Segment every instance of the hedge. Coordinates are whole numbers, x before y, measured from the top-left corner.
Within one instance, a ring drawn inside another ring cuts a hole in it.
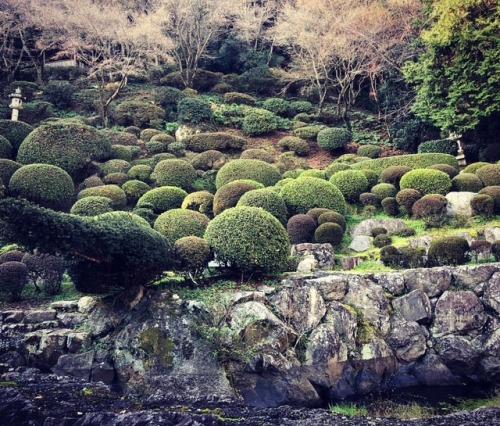
[[[189,136],[188,136],[182,140],[188,150],[196,152],[203,152],[209,150],[227,151],[230,150],[241,150],[246,145],[246,141],[244,138],[226,133],[220,132],[214,133],[201,133]]]
[[[451,155],[456,156],[458,152],[458,146],[456,141],[452,140],[445,139],[443,140],[436,140],[428,141],[424,142],[419,145],[417,150],[419,154],[426,153],[442,153]]]
[[[457,159],[453,156],[448,154],[432,153],[426,154],[411,154],[388,157],[381,158],[363,161],[359,163],[352,164],[351,167],[356,170],[365,169],[370,169],[380,174],[385,169],[390,166],[404,166],[412,168],[410,169],[421,168],[425,168],[434,164],[447,164],[459,170],[459,165]]]

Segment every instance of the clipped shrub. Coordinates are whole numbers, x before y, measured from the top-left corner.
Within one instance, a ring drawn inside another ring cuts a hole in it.
[[[381,148],[380,147],[376,145],[372,145],[368,144],[369,145],[363,145],[359,147],[357,151],[357,155],[361,157],[367,157],[371,159],[377,158],[379,157],[381,152]]]
[[[129,180],[129,179],[126,173],[118,172],[114,172],[116,173],[111,173],[107,175],[103,178],[103,183],[107,185],[112,184],[114,184],[120,186],[120,187]]]
[[[197,170],[202,170],[204,171],[213,169],[216,170],[220,169],[227,161],[227,156],[221,152],[217,150],[208,150],[196,155],[196,156],[191,159],[191,163],[193,167]]]
[[[6,138],[10,142],[15,154],[24,140],[34,129],[34,127],[22,121],[13,121],[5,119],[0,121],[0,135]]]
[[[156,177],[156,184],[159,186],[175,186],[189,191],[193,186],[196,176],[196,171],[192,165],[188,161],[173,159],[160,161],[156,166],[153,171]]]
[[[155,214],[160,214],[168,210],[180,208],[184,199],[187,195],[187,192],[178,187],[170,186],[164,186],[152,189],[139,198],[136,206],[140,208],[146,206],[151,207]]]
[[[211,105],[209,101],[200,97],[187,97],[180,100],[177,105],[178,117],[178,122],[182,124],[198,124],[211,121],[212,117],[212,112]]]
[[[477,170],[487,165],[491,165],[491,163],[480,161],[482,162],[478,162],[472,163],[468,165],[463,169],[461,173],[473,173],[475,174]]]
[[[123,132],[129,133],[133,135],[137,138],[140,138],[141,129],[139,127],[135,126],[128,126],[123,129]]]
[[[409,189],[400,190],[396,195],[396,200],[402,211],[408,214],[412,212],[412,208],[415,202],[422,198],[422,194],[418,191],[414,189],[408,188]]]
[[[54,115],[53,104],[49,102],[39,100],[35,100],[30,102],[26,102],[23,104],[22,117],[25,122],[32,125],[35,125],[41,121],[45,120]]]
[[[333,210],[326,208],[312,208],[305,213],[310,216],[314,219],[317,224],[319,219],[319,218],[323,213],[332,212],[333,212]]]
[[[74,94],[76,90],[75,85],[67,81],[63,80],[52,80],[44,85],[43,92],[44,97],[50,102],[59,108],[67,108],[72,106],[74,102]]]
[[[480,215],[488,217],[494,213],[495,208],[495,204],[494,200],[490,195],[484,194],[476,194],[472,199],[470,203],[472,209],[475,215]]]
[[[449,192],[451,185],[451,179],[447,174],[438,170],[426,169],[414,169],[405,174],[401,179],[400,184],[400,188],[403,189],[410,188],[418,190],[422,195],[431,194],[440,194],[444,195]]]
[[[426,251],[424,247],[415,247],[406,246],[398,248],[402,257],[402,266],[405,268],[423,268],[426,264]]]
[[[434,140],[423,142],[418,146],[418,153],[442,153],[451,155],[456,156],[458,152],[458,147],[457,142],[453,140],[444,139],[442,140]]]
[[[368,180],[363,172],[355,170],[345,170],[343,171],[339,171],[335,173],[330,177],[329,182],[330,182],[339,188],[347,202],[354,202],[358,201],[360,194],[364,192],[368,189]]]
[[[292,244],[311,243],[314,238],[314,233],[316,229],[317,225],[316,221],[308,214],[298,214],[293,216],[288,220],[286,228],[289,237]]]
[[[41,163],[54,165],[63,169],[72,176],[80,175],[91,161],[100,161],[109,158],[111,151],[111,145],[108,139],[93,127],[74,123],[57,123],[42,125],[29,134],[19,147],[17,161],[22,164]]]
[[[159,153],[161,154],[156,154],[149,160],[147,164],[154,168],[158,163],[164,160],[171,159],[176,159],[175,155],[174,155],[170,153]]]
[[[302,158],[295,155],[294,152],[285,152],[280,154],[275,165],[282,174],[288,171],[292,171],[298,169],[306,169],[309,167],[305,159]]]
[[[177,108],[178,102],[185,98],[186,96],[182,91],[174,87],[164,86],[155,88],[154,94],[155,98],[155,102],[160,105],[168,112],[176,112]]]
[[[44,206],[57,209],[65,207],[73,196],[75,190],[73,182],[68,173],[62,169],[56,166],[45,164],[29,164],[20,168],[14,172],[9,182],[9,191],[14,195],[20,196]]]
[[[369,192],[365,192],[360,194],[359,198],[359,202],[364,206],[376,206],[377,204],[377,198],[374,193]]]
[[[294,136],[298,137],[302,139],[312,140],[316,140],[317,137],[320,131],[321,131],[328,128],[327,127],[323,125],[308,125],[310,126],[305,126],[297,128],[293,131]]]
[[[13,151],[13,149],[11,143],[4,137],[0,135],[0,158],[11,159]]]
[[[381,172],[380,177],[380,181],[383,183],[389,183],[393,185],[397,188],[399,188],[400,181],[403,175],[412,170],[410,167],[402,166],[389,166]]]
[[[341,244],[343,237],[344,232],[341,227],[338,223],[327,222],[318,226],[314,233],[314,242],[321,244],[328,243],[335,247]]]
[[[6,252],[5,252],[0,255],[0,264],[13,261],[17,262],[21,262],[23,258],[26,253],[23,252],[19,250],[10,250]]]
[[[266,134],[274,132],[278,127],[278,121],[276,115],[265,109],[255,108],[246,112],[243,118],[242,125],[241,129],[245,135],[254,136]]]
[[[334,174],[340,171],[349,170],[351,169],[351,166],[348,164],[340,162],[334,162],[330,164],[330,165],[326,167],[325,171],[327,179],[328,179]]]
[[[374,227],[371,232],[371,236],[375,238],[378,235],[384,235],[389,233],[385,227]]]
[[[284,201],[279,193],[270,188],[263,188],[259,189],[253,190],[244,193],[238,201],[237,206],[243,206],[258,207],[262,208],[270,213],[280,221],[285,227],[288,217],[288,212]]]
[[[216,185],[217,189],[234,180],[247,179],[253,180],[261,183],[265,186],[273,186],[281,179],[281,175],[276,167],[260,160],[252,159],[240,159],[227,162],[218,172],[216,178]]]
[[[71,208],[70,213],[81,216],[94,216],[105,213],[110,212],[114,210],[111,199],[106,197],[98,196],[88,196],[76,201]]]
[[[207,266],[211,256],[211,251],[207,242],[202,238],[195,236],[186,236],[188,237],[183,237],[176,240],[174,246],[174,251],[177,262],[177,268],[182,272],[187,273],[190,278],[194,281],[197,277],[201,275]]]
[[[346,210],[346,202],[340,190],[334,185],[321,179],[310,177],[306,177],[297,179],[288,183],[282,187],[280,193],[284,200],[290,214],[307,213],[310,209],[318,207],[330,209],[338,212],[344,214]]]
[[[473,240],[470,244],[470,248],[469,246],[471,257],[473,257],[476,262],[480,260],[481,257],[487,257],[491,252],[491,248],[492,244],[488,241],[484,240]]]
[[[213,203],[213,212],[215,216],[221,213],[228,208],[235,207],[242,195],[249,191],[263,188],[263,185],[256,181],[245,179],[229,182],[218,189],[214,196]]]
[[[385,266],[397,269],[404,266],[404,258],[397,248],[392,245],[386,245],[380,249],[380,259]]]
[[[122,185],[122,188],[126,195],[129,204],[135,204],[139,198],[140,198],[147,192],[151,189],[148,184],[142,181],[138,180],[129,180]]]
[[[455,168],[447,164],[436,164],[428,167],[429,169],[438,170],[443,172],[447,174],[452,180],[459,173],[458,169]]]
[[[291,101],[289,105],[290,105],[290,108],[293,115],[304,113],[308,113],[312,110],[313,106],[311,102],[307,101]]]
[[[164,109],[158,106],[145,101],[131,100],[122,102],[115,107],[111,114],[114,122],[119,125],[126,126],[135,126],[141,128],[148,126],[153,126],[158,123],[163,121],[166,113]]]
[[[321,179],[326,180],[326,175],[325,171],[316,169],[310,169],[302,171],[301,171],[299,175],[296,177],[313,177]]]
[[[121,209],[125,207],[127,203],[126,195],[124,191],[119,186],[110,184],[112,185],[106,185],[98,186],[82,190],[78,194],[77,198],[80,200],[86,197],[92,196],[96,196],[109,198],[112,202],[114,209]]]
[[[458,160],[453,156],[448,154],[434,153],[429,153],[427,154],[415,154],[401,155],[381,158],[364,161],[360,163],[353,164],[352,168],[357,170],[364,169],[369,169],[374,171],[380,173],[389,166],[394,166],[396,165],[409,167],[413,169],[418,168],[425,168],[434,164],[447,164],[459,170]]]
[[[25,264],[21,262],[12,261],[0,264],[0,294],[2,296],[10,301],[16,301],[20,300],[22,291],[27,281],[28,270]]]
[[[466,173],[462,172],[455,176],[452,180],[452,190],[462,192],[479,192],[484,186],[480,178],[476,174],[472,173]]]
[[[289,170],[283,173],[283,179],[278,182],[275,186],[278,185],[281,187],[285,183],[281,183],[285,180],[287,180],[287,182],[294,179],[298,178],[300,175],[304,170],[304,169],[299,168],[301,169]]]
[[[219,82],[222,74],[198,68],[193,78],[192,83],[192,89],[188,90],[199,91],[208,91],[213,86]],[[169,73],[160,79],[160,83],[169,86],[171,86],[183,89],[185,93],[189,88],[184,89],[185,87],[186,76],[183,78],[180,71],[175,71]]]
[[[482,182],[484,186],[496,186],[500,185],[500,164],[489,164],[477,169],[475,173],[479,178]]]
[[[317,135],[317,142],[319,147],[328,151],[333,152],[342,148],[352,139],[352,134],[346,128],[327,128],[320,131]]]
[[[479,194],[483,194],[488,195],[493,198],[494,202],[494,214],[499,214],[500,212],[500,186],[489,186],[484,188],[479,191]]]
[[[256,99],[252,96],[244,93],[236,92],[228,92],[224,94],[223,98],[225,103],[232,104],[242,104],[252,106],[256,104]]]
[[[176,142],[176,139],[172,136],[168,134],[164,133],[160,133],[153,135],[149,140],[149,142],[159,142],[163,143],[167,147],[171,144]]]
[[[213,213],[213,205],[214,195],[207,191],[197,191],[187,195],[183,201],[181,207],[182,208],[196,211],[205,215],[208,217],[212,217]]]
[[[375,195],[377,202],[377,203],[381,203],[382,200],[387,197],[394,197],[397,193],[397,189],[394,185],[387,183],[381,183],[372,187],[371,192],[371,193]]]
[[[145,142],[148,142],[155,136],[163,134],[160,130],[152,128],[146,128],[140,132],[140,139]]]
[[[194,210],[180,209],[172,209],[160,214],[154,223],[154,229],[164,236],[172,246],[179,238],[191,236],[203,237],[206,228],[210,220],[208,217]]]
[[[131,149],[132,147],[121,145],[112,145],[111,152],[110,154],[111,158],[116,159],[124,160],[128,162],[132,161],[132,159],[134,155],[134,151]],[[139,148],[137,147],[137,149],[141,149]]]
[[[373,245],[378,248],[381,248],[390,245],[392,241],[392,239],[389,235],[385,234],[380,234],[376,236],[375,236],[373,241]]]
[[[439,194],[429,194],[425,195],[414,203],[412,209],[413,216],[418,219],[423,219],[427,226],[434,227],[440,227],[446,219],[446,209],[447,201],[445,197]]]
[[[296,136],[286,136],[279,140],[278,144],[282,149],[286,151],[290,151],[294,152],[297,156],[307,156],[310,151],[309,143],[307,141]]]
[[[337,223],[342,229],[344,233],[346,230],[347,224],[344,216],[339,213],[332,211],[327,211],[320,214],[317,220],[318,225],[322,225],[324,223]],[[312,209],[312,211],[316,210],[320,210],[318,209]],[[307,213],[310,214],[311,210]]]
[[[147,153],[149,156],[154,155],[160,153],[166,152],[167,146],[165,143],[158,141],[149,142],[145,142],[145,146]]]
[[[90,188],[104,185],[103,181],[102,180],[99,176],[95,175],[91,175],[93,176],[90,176],[83,181],[83,187],[86,188]]]
[[[383,199],[382,199],[381,203],[382,209],[383,207],[384,212],[390,216],[397,216],[399,212],[398,205],[398,204],[395,197],[387,197]]]
[[[285,229],[275,217],[261,208],[253,207],[235,207],[225,211],[211,221],[206,229],[205,238],[215,253],[217,259],[244,273],[259,273],[276,272],[282,270],[286,267],[290,248],[289,238]]]
[[[363,173],[367,179],[368,183],[368,189],[370,189],[378,183],[379,179],[379,175],[375,172],[371,170],[364,169],[358,170]]]
[[[101,167],[102,172],[106,175],[108,174],[115,173],[127,173],[130,168],[131,168],[131,164],[127,161],[118,159],[111,159],[104,163]]]
[[[40,287],[43,287],[45,293],[49,295],[55,295],[60,293],[65,267],[64,261],[62,257],[48,254],[28,254],[23,257],[22,262],[27,266],[29,279],[34,285],[37,290],[40,291]]]
[[[16,162],[11,160],[7,159],[0,158],[0,180],[6,187],[15,171],[22,167],[22,164]]]
[[[134,165],[127,171],[127,175],[130,179],[135,180],[139,180],[144,182],[148,182],[150,180],[150,176],[152,172],[152,170],[151,166],[147,165]]]
[[[177,158],[179,158],[185,156],[186,148],[185,144],[182,142],[175,142],[168,145],[167,150],[168,152],[172,154]]]
[[[253,148],[251,149],[247,149],[243,151],[240,157],[240,159],[255,159],[263,161],[267,163],[273,163],[274,161],[274,157],[270,152],[263,149]]]
[[[455,266],[464,264],[470,260],[469,245],[465,238],[456,236],[448,236],[431,240],[430,246],[428,252],[428,262],[429,266],[444,266],[448,265]]]
[[[263,108],[279,116],[284,117],[288,117],[293,115],[291,110],[290,103],[284,99],[280,98],[267,98],[262,104]]]
[[[188,136],[182,140],[188,150],[196,152],[202,152],[210,150],[226,151],[233,150],[240,150],[245,146],[246,142],[244,138],[226,133],[220,132],[214,133],[201,133],[189,136]]]

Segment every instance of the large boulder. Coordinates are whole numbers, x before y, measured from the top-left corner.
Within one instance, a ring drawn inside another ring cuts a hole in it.
[[[397,233],[408,228],[404,221],[400,219],[366,219],[359,223],[351,232],[351,237],[362,236],[372,236],[372,229],[380,227],[384,228],[390,233]]]
[[[454,216],[458,215],[463,216],[470,217],[474,215],[474,212],[471,206],[471,201],[477,194],[473,192],[449,192],[446,196],[447,201],[446,212],[447,216]]]
[[[426,353],[426,338],[420,326],[415,322],[400,322],[398,321],[394,323],[387,340],[390,346],[395,352],[396,357],[399,361],[408,363],[417,361],[420,358]]]
[[[492,334],[485,343],[483,347],[483,357],[480,362],[482,370],[483,370],[488,380],[494,382],[498,382],[500,379],[500,329],[496,329]]]
[[[496,272],[492,277],[486,284],[484,290],[484,295],[483,300],[486,305],[490,308],[500,317],[500,272]]]
[[[368,236],[358,235],[360,236],[354,236],[349,246],[348,245],[348,249],[353,250],[357,252],[362,252],[366,251],[370,249],[372,245],[372,238]]]
[[[418,289],[426,293],[430,298],[435,297],[440,295],[451,286],[452,280],[451,268],[441,267],[435,267],[437,268],[422,269],[410,269],[403,272],[406,288],[411,291]]]
[[[292,245],[291,250],[291,256],[297,256],[299,262],[307,256],[313,256],[317,263],[318,269],[332,269],[335,261],[334,252],[332,245],[328,243],[324,244],[301,243],[301,244]]]
[[[406,321],[427,322],[431,319],[432,313],[432,308],[428,296],[421,290],[417,289],[407,294],[392,301],[392,305],[395,312],[403,317]]]
[[[491,227],[485,227],[483,231],[485,240],[492,243],[495,241],[500,240],[500,227],[493,226]]]
[[[431,354],[427,354],[421,362],[415,365],[412,370],[413,375],[421,385],[428,386],[451,386],[462,385],[462,381],[456,377],[443,362],[439,355]]]
[[[399,272],[392,273],[384,273],[374,274],[374,278],[376,282],[393,295],[398,296],[404,293],[405,289],[404,278],[403,274]]]
[[[449,335],[439,339],[436,344],[436,348],[446,366],[454,373],[465,375],[474,373],[476,370],[480,355],[479,351],[466,337]]]
[[[319,291],[325,301],[341,300],[345,295],[347,291],[348,281],[348,276],[340,274],[332,274],[327,276],[311,279],[305,280],[305,284],[310,285],[314,285]]]

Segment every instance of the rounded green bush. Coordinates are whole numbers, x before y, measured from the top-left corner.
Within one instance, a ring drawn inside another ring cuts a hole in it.
[[[494,213],[495,206],[494,199],[490,196],[486,194],[477,194],[472,199],[470,203],[472,209],[475,215],[481,215],[489,217]]]
[[[392,245],[385,245],[380,250],[380,258],[384,265],[385,266],[393,268],[400,268],[403,266],[404,260],[402,253],[396,247]]]
[[[436,140],[428,141],[421,143],[418,147],[418,153],[443,153],[451,155],[456,156],[458,152],[458,146],[455,140],[442,139],[444,140]]]
[[[438,227],[445,221],[446,215],[445,216],[446,211],[447,199],[443,195],[437,194],[427,194],[415,202],[412,207],[413,216],[418,219],[423,219],[427,226]]]
[[[479,178],[482,182],[484,186],[495,186],[500,185],[500,164],[489,164],[477,169],[475,173]]]
[[[114,184],[120,186],[120,187],[129,180],[129,179],[126,173],[118,172],[114,172],[116,173],[111,173],[106,175],[103,179],[103,183],[107,185],[110,184]]]
[[[246,144],[246,140],[241,137],[227,133],[219,132],[214,132],[212,133],[201,133],[189,136],[188,136],[182,140],[188,150],[196,152],[202,152],[210,150],[227,151],[234,151],[241,150]]]
[[[396,198],[394,197],[387,197],[383,199],[382,199],[381,203],[382,209],[383,207],[384,212],[390,216],[397,216],[399,212],[398,204]]]
[[[10,143],[14,151],[16,153],[24,139],[34,130],[34,127],[24,122],[20,121],[13,121],[5,119],[0,121],[0,135],[6,138]]]
[[[318,225],[322,225],[324,223],[335,223],[339,225],[342,229],[344,233],[346,230],[347,224],[344,216],[339,213],[332,211],[328,211],[323,213],[318,217],[317,221]],[[311,211],[307,213],[310,214]]]
[[[10,250],[6,252],[5,252],[0,255],[0,264],[13,261],[20,262],[21,262],[26,253],[19,250]]]
[[[273,163],[274,161],[274,157],[270,152],[263,149],[255,148],[251,148],[253,149],[247,149],[243,151],[240,157],[240,159],[255,159],[263,161],[269,163]]]
[[[479,192],[484,186],[480,178],[476,174],[472,173],[466,173],[462,172],[456,176],[452,180],[452,190],[462,192]]]
[[[311,102],[307,101],[291,101],[290,103],[290,107],[292,111],[293,114],[309,113],[312,110],[313,106]]]
[[[479,191],[479,194],[484,194],[488,195],[492,197],[494,201],[494,213],[499,215],[500,211],[500,186],[489,186],[484,188]]]
[[[323,213],[332,212],[333,212],[333,210],[326,208],[313,208],[309,210],[308,210],[306,214],[310,216],[314,219],[317,224],[319,220],[319,218]]]
[[[308,169],[309,167],[306,160],[302,158],[297,156],[292,152],[286,152],[279,155],[276,163],[275,164],[278,169],[280,173],[284,173],[288,171],[292,172],[298,169]],[[287,177],[292,177],[290,176],[284,176]]]
[[[6,186],[7,186],[9,182],[11,177],[17,169],[18,170],[23,165],[12,160],[0,158],[0,181]]]
[[[208,217],[212,217],[213,213],[213,205],[214,195],[207,191],[203,190],[204,191],[198,191],[188,194],[183,201],[181,207],[182,208],[196,211],[205,215]]]
[[[317,225],[316,221],[308,214],[298,214],[293,216],[288,220],[286,228],[289,237],[292,244],[311,243],[314,238],[314,233],[316,229]]]
[[[436,164],[428,167],[429,169],[438,170],[443,172],[447,174],[452,180],[459,173],[458,169],[454,168],[454,167],[447,164]]]
[[[134,146],[134,147],[138,145],[137,137],[139,136],[139,133],[135,134],[125,131],[115,131],[107,129],[105,130],[101,130],[101,132],[104,136],[108,138],[112,146],[113,145],[126,146],[130,147]],[[140,132],[139,128],[136,129]]]
[[[80,173],[91,161],[100,161],[109,158],[111,147],[109,140],[93,127],[82,124],[72,123],[54,123],[38,127],[29,134],[19,147],[17,161],[22,164],[41,163],[54,165],[63,169],[73,176]]]
[[[469,251],[469,244],[465,238],[456,236],[447,236],[441,238],[435,239],[431,241],[428,253],[428,262],[429,266],[442,266],[449,265],[453,266],[462,265],[470,260]]]
[[[104,163],[101,168],[102,171],[105,175],[113,173],[127,173],[130,168],[131,168],[131,164],[127,161],[118,159],[111,159]]]
[[[139,198],[137,205],[138,209],[150,205],[155,214],[160,214],[168,210],[180,208],[184,199],[185,199],[188,193],[179,187],[167,186],[162,186],[164,187],[155,188],[149,191]]]
[[[95,175],[91,175],[93,176],[90,176],[83,181],[83,187],[86,188],[90,188],[104,185],[103,181],[102,180],[99,176]]]
[[[343,195],[347,202],[357,202],[361,193],[365,192],[368,188],[368,180],[363,172],[355,170],[345,170],[343,171],[339,171],[335,173],[330,177],[329,182],[337,186]]]
[[[114,209],[121,209],[125,207],[127,203],[126,195],[122,188],[116,185],[110,184],[112,185],[106,185],[98,186],[82,190],[78,194],[77,199],[79,200],[89,196],[97,196],[109,198],[112,202]]]
[[[390,245],[392,241],[392,239],[389,235],[385,234],[380,234],[375,237],[373,243],[375,247],[380,248]]]
[[[376,199],[379,204],[384,198],[389,197],[394,197],[397,193],[397,189],[394,185],[387,183],[381,183],[372,187],[371,192],[371,193],[375,195]]]
[[[216,257],[220,262],[227,263],[232,267],[245,273],[259,273],[276,272],[284,269],[287,264],[290,248],[290,242],[285,229],[275,217],[261,208],[253,207],[235,207],[225,211],[211,221],[206,229],[205,238],[211,247],[215,251]]]
[[[13,148],[10,142],[4,137],[0,135],[0,158],[2,158],[11,159]]]
[[[281,179],[281,175],[276,167],[263,161],[254,159],[240,159],[227,162],[218,172],[216,178],[216,188],[218,189],[231,181],[245,179],[253,180],[261,183],[265,186],[273,186]]]
[[[282,187],[280,193],[284,200],[290,214],[306,213],[313,208],[327,208],[345,215],[346,207],[346,202],[340,190],[334,185],[324,180],[311,177],[300,178],[288,183]]]
[[[323,125],[308,125],[310,126],[305,126],[297,128],[293,131],[294,136],[301,138],[301,139],[314,140],[316,139],[320,131],[321,131],[328,128],[327,127]]]
[[[127,175],[130,179],[144,181],[142,182],[147,182],[150,180],[150,176],[152,172],[152,170],[151,166],[147,165],[134,165],[127,171]]]
[[[226,155],[221,152],[217,150],[208,150],[196,155],[196,156],[191,159],[191,163],[193,167],[197,170],[217,170],[221,168],[228,160]]]
[[[279,116],[286,117],[290,116],[292,111],[291,110],[290,103],[284,99],[280,98],[268,98],[263,102],[262,107],[267,110]]]
[[[418,168],[425,168],[434,164],[448,164],[455,168],[459,168],[457,159],[453,156],[448,154],[434,153],[430,153],[426,154],[415,154],[399,155],[388,157],[380,158],[364,161],[352,165],[352,168],[357,170],[364,169],[369,169],[374,171],[380,173],[389,166],[405,166],[413,169]]]
[[[376,145],[372,145],[368,144],[370,145],[363,145],[359,147],[357,151],[357,155],[361,157],[367,157],[371,159],[377,158],[379,157],[381,152],[381,148]]]
[[[122,185],[122,188],[126,195],[128,200],[129,204],[135,204],[139,198],[140,198],[147,192],[151,189],[148,184],[142,181],[138,180],[129,180]]]
[[[212,118],[212,111],[210,102],[208,100],[198,97],[187,97],[180,100],[177,105],[178,117],[179,123],[186,124],[198,124],[204,122],[210,122]]]
[[[172,246],[177,240],[183,237],[192,236],[203,237],[206,227],[210,221],[208,217],[194,210],[182,209],[182,208],[169,210],[159,215],[154,224],[154,229],[166,237]]]
[[[380,181],[383,183],[388,183],[393,185],[397,188],[399,188],[401,177],[413,169],[409,167],[403,166],[399,166],[390,166],[383,170],[380,175]]]
[[[184,272],[186,271],[195,276],[200,275],[207,266],[211,256],[211,251],[207,242],[202,238],[194,236],[186,236],[188,237],[183,237],[176,240],[174,246],[174,252],[178,262],[178,268]]]
[[[150,141],[145,143],[145,147],[148,155],[151,156],[160,153],[166,152],[167,150],[167,146],[165,143],[158,141]]]
[[[122,102],[115,107],[112,113],[112,119],[116,124],[124,126],[135,126],[140,128],[153,125],[164,120],[166,114],[164,109],[158,106],[145,101],[131,100]]]
[[[0,264],[0,294],[3,294],[10,301],[16,301],[21,299],[22,291],[28,279],[28,270],[26,265],[21,262],[12,261]]]
[[[108,198],[99,196],[89,196],[76,201],[71,208],[70,213],[81,216],[94,216],[105,213],[113,211],[112,201]]]
[[[163,134],[163,132],[157,129],[153,128],[149,128],[142,130],[140,133],[140,139],[145,142],[149,142],[154,136]]]
[[[342,241],[344,232],[341,227],[338,223],[327,222],[318,226],[314,234],[314,242],[321,244],[328,243],[335,247],[340,245]]]
[[[359,198],[359,202],[364,206],[376,206],[377,204],[377,198],[374,193],[369,192],[365,192],[360,194]]]
[[[286,136],[279,140],[278,144],[282,149],[286,151],[290,151],[294,152],[297,156],[307,156],[310,151],[310,147],[307,141],[296,136]]]
[[[20,168],[14,172],[9,183],[9,191],[14,195],[20,196],[44,206],[54,208],[61,208],[67,205],[74,194],[75,188],[72,180],[68,173],[62,169],[56,166],[45,164],[29,164]]]
[[[340,171],[349,170],[351,169],[351,166],[348,164],[340,162],[333,162],[328,166],[326,167],[325,171],[327,179],[328,179],[334,174]]]
[[[228,208],[235,207],[243,194],[249,191],[263,188],[263,185],[256,181],[245,179],[230,182],[218,189],[214,196],[213,203],[213,211],[214,215],[217,215]]]
[[[134,154],[131,148],[136,148],[134,147],[127,146],[121,145],[112,145],[111,151],[110,155],[112,159],[117,159],[124,160],[128,162],[132,161]],[[141,149],[139,148],[137,147],[137,149]]]
[[[365,169],[358,170],[363,173],[367,179],[368,181],[368,188],[369,190],[378,183],[379,179],[379,174],[374,171]]]
[[[242,195],[237,204],[238,207],[243,206],[258,207],[262,208],[270,213],[280,221],[284,225],[286,225],[288,217],[288,212],[284,201],[280,195],[275,191],[269,188],[262,188],[260,189],[252,190],[247,192]]]
[[[341,128],[327,128],[320,131],[317,135],[317,142],[319,147],[328,151],[332,152],[342,148],[352,139],[352,134],[347,129]]]
[[[186,153],[186,145],[182,142],[174,142],[167,146],[167,151],[172,154],[177,158],[184,157]]]
[[[149,160],[148,164],[154,169],[155,166],[160,162],[164,160],[171,159],[176,159],[175,155],[174,155],[170,153],[161,153],[153,156],[152,159]]]
[[[265,109],[255,108],[245,113],[242,123],[242,130],[245,135],[253,136],[266,134],[274,132],[278,127],[278,120],[275,114]]]
[[[412,208],[415,202],[422,198],[422,194],[418,191],[414,189],[409,188],[405,189],[399,191],[396,195],[396,200],[402,211],[408,214],[412,212]]]
[[[300,173],[297,177],[313,177],[321,179],[326,180],[326,174],[324,170],[314,169],[309,169],[301,172]]]
[[[149,139],[149,142],[159,142],[163,143],[167,147],[171,144],[177,141],[176,140],[173,136],[165,133],[159,133],[154,135]]]
[[[451,178],[445,173],[437,170],[427,169],[414,169],[405,174],[400,181],[400,188],[403,189],[410,188],[415,189],[424,195],[429,194],[440,194],[444,195],[449,192],[451,185]]]
[[[476,162],[468,165],[463,169],[461,173],[473,173],[475,174],[477,170],[487,165],[491,165],[491,163],[485,162]]]
[[[235,92],[228,92],[224,94],[224,102],[230,104],[240,104],[252,106],[256,104],[256,99],[252,96],[249,95],[245,93]]]
[[[156,177],[156,184],[159,186],[176,186],[185,190],[190,190],[193,186],[195,180],[197,176],[194,167],[187,161],[175,159],[161,161],[156,165],[153,172]]]

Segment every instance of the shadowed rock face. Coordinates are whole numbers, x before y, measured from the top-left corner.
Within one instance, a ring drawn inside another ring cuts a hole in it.
[[[54,305],[45,311],[8,311],[0,313],[0,380],[8,380],[27,368],[35,367],[43,371],[111,385],[124,394],[160,398],[163,402],[186,404],[238,401],[257,407],[275,407],[286,404],[314,407],[323,405],[332,398],[340,398],[390,388],[418,385],[429,386],[470,382],[492,384],[500,381],[500,320],[498,311],[500,263],[474,266],[430,268],[383,274],[347,274],[321,271],[308,276],[290,276],[275,288],[264,286],[256,291],[226,293],[208,305],[202,302],[180,300],[169,292],[149,291],[130,309],[127,305],[107,304],[86,298],[79,303]]]

